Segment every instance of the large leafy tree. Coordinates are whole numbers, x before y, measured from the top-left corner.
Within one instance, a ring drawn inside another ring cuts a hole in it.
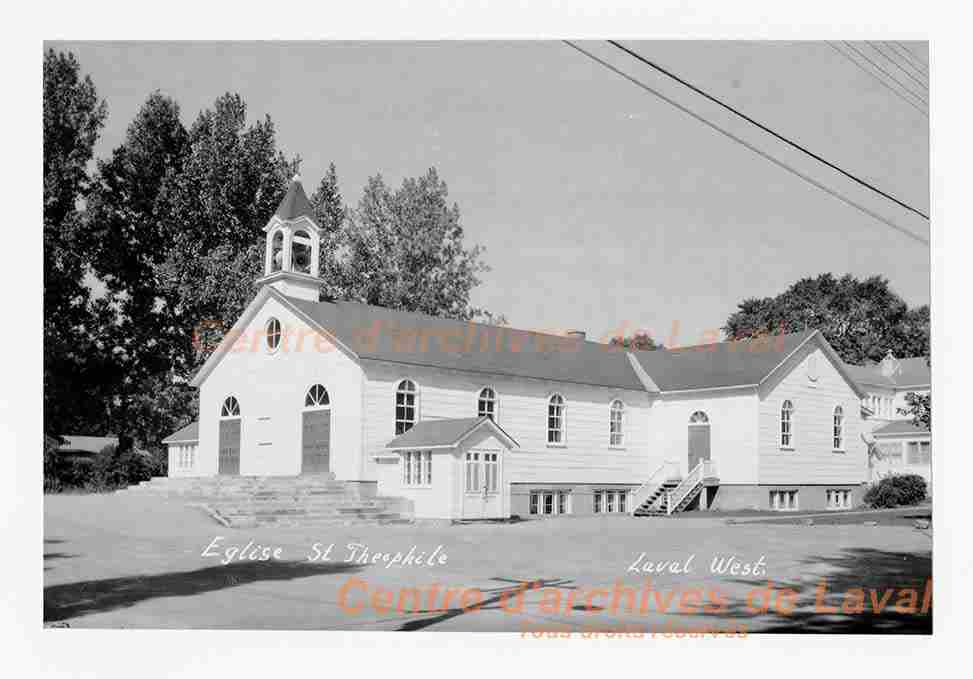
[[[165,177],[158,205],[163,236],[171,245],[162,262],[154,267],[162,290],[172,304],[172,319],[180,334],[180,355],[175,367],[187,376],[200,364],[254,296],[253,281],[261,275],[263,228],[282,198],[295,166],[277,149],[274,126],[269,116],[248,126],[245,104],[238,94],[226,94],[217,99],[213,107],[200,113],[188,132],[188,152],[178,173]]]
[[[912,309],[889,287],[888,280],[880,276],[873,276],[860,280],[848,274],[838,278],[828,274],[801,279],[776,297],[745,299],[728,318],[723,330],[729,338],[744,338],[766,333],[799,332],[808,329],[819,329],[845,362],[858,365],[879,360],[890,350],[898,357],[911,357],[929,354],[929,306]]]
[[[102,284],[103,297],[114,311],[114,321],[103,328],[106,343],[111,347],[115,369],[123,372],[120,381],[104,387],[113,390],[108,405],[111,427],[117,434],[134,436],[143,447],[161,449],[160,440],[170,431],[163,399],[170,390],[178,388],[174,367],[178,362],[182,345],[182,331],[173,313],[178,301],[166,294],[156,270],[173,249],[173,234],[167,228],[160,205],[166,182],[180,173],[189,149],[189,136],[181,121],[177,102],[157,92],[151,94],[127,129],[125,138],[108,159],[99,162],[85,213],[82,246],[90,258],[92,271]],[[160,401],[158,413],[152,413],[147,401]],[[151,422],[164,422],[160,429],[151,434]],[[179,412],[176,419],[184,419],[186,412]]]
[[[449,203],[447,186],[431,168],[424,176],[404,179],[400,188],[392,190],[380,175],[369,178],[356,209],[350,211],[343,228],[334,234],[329,251],[334,253],[325,281],[326,294],[334,298],[352,299],[375,305],[465,320],[484,317],[487,313],[470,305],[470,292],[480,282],[479,275],[489,269],[481,260],[483,249],[477,245],[466,247],[458,205]]]
[[[97,397],[106,374],[105,344],[96,331],[110,319],[110,310],[106,304],[93,300],[85,279],[88,267],[83,248],[78,246],[80,208],[89,192],[87,166],[93,155],[93,148],[107,114],[106,104],[99,99],[91,77],[82,75],[79,63],[72,54],[56,53],[53,49],[46,52],[43,65],[43,161],[44,357],[44,431],[54,435],[65,434],[94,422],[96,427],[104,426],[104,400]]]

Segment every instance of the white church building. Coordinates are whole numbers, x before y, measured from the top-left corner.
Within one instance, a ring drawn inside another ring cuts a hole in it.
[[[595,514],[668,513],[685,509],[842,509],[855,505],[870,474],[865,436],[872,428],[860,407],[867,394],[818,331],[657,351],[635,351],[585,340],[583,335],[559,336],[441,318],[342,301],[321,301],[318,273],[320,229],[297,177],[266,227],[265,275],[257,281],[258,291],[230,332],[193,379],[199,395],[199,420],[169,437],[169,476],[290,476],[327,473],[367,494],[409,498],[418,518],[463,519]]]

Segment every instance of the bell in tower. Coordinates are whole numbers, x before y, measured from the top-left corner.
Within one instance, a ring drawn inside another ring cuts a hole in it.
[[[314,220],[312,206],[306,195],[299,176],[295,175],[290,184],[287,192],[275,213],[264,228],[266,235],[265,274],[257,281],[257,285],[269,285],[286,296],[315,301],[320,299],[319,265],[321,229]]]

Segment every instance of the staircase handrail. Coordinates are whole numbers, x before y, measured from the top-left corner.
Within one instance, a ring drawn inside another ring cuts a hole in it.
[[[660,473],[662,473],[668,468],[674,468],[678,469],[678,463],[670,460],[666,460],[655,470],[652,473],[646,481],[633,492],[632,496],[631,509],[629,513],[634,515],[635,511],[641,506],[643,502],[655,492],[670,476],[665,475],[660,479],[658,479]]]
[[[690,473],[685,477],[677,487],[668,492],[667,497],[667,515],[671,515],[676,507],[704,478],[704,469],[710,468],[706,464],[710,460],[700,460]]]

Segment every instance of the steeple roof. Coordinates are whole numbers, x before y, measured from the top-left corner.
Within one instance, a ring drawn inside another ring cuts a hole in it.
[[[295,175],[288,188],[287,192],[276,211],[276,215],[284,220],[293,220],[303,216],[312,217],[313,213],[312,207],[310,202],[306,195],[299,175]]]

